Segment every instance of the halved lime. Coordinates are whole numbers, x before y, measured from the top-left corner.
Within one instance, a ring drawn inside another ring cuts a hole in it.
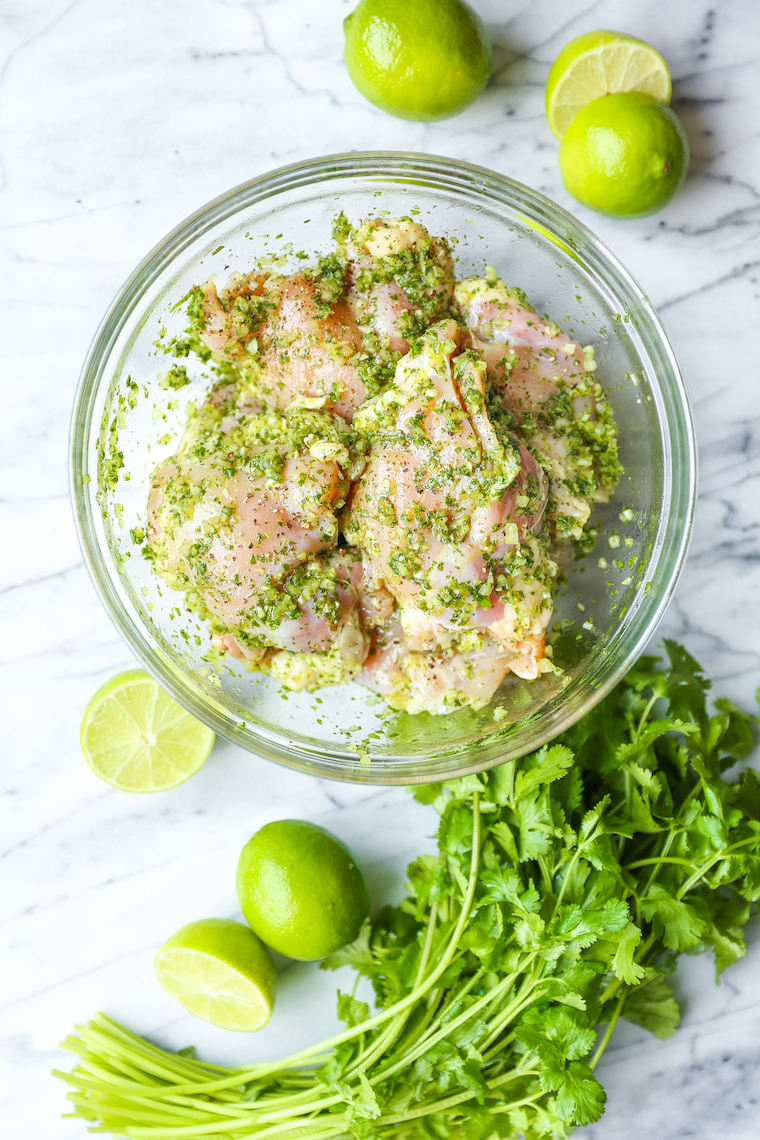
[[[205,919],[188,924],[175,933],[161,948],[155,960],[155,967],[159,982],[188,1012],[221,1028],[245,1032],[261,1029],[270,1020],[275,994],[275,969],[267,949],[249,928],[229,919]]]
[[[138,669],[120,673],[104,684],[92,697],[85,712],[80,731],[81,747],[88,764],[98,776],[116,788],[132,792],[156,792],[176,787],[198,771],[210,753],[215,739],[213,731],[192,716],[159,687],[147,672]]]
[[[546,114],[550,127],[557,138],[561,139],[575,115],[588,104],[604,95],[625,92],[643,92],[666,104],[670,102],[672,88],[670,74],[662,56],[649,45],[632,36],[608,30],[600,30],[583,34],[569,42],[558,55],[551,68],[547,82],[545,96]]]

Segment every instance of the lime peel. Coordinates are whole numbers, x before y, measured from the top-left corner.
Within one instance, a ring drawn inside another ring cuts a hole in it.
[[[599,212],[618,219],[643,217],[661,210],[678,191],[684,179],[689,159],[689,146],[683,127],[671,108],[648,95],[636,91],[599,98],[579,112],[565,134],[560,149],[560,166],[565,187],[579,202]]]

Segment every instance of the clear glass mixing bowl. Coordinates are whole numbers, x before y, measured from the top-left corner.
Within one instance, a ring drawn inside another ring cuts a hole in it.
[[[75,511],[84,554],[97,589],[120,632],[156,679],[199,719],[252,752],[298,769],[328,777],[383,784],[424,782],[484,769],[537,747],[580,718],[615,684],[649,639],[673,592],[687,549],[695,498],[695,444],[688,398],[673,350],[651,305],[628,273],[588,230],[546,198],[496,173],[457,161],[404,153],[364,153],[328,157],[287,167],[233,189],[188,218],[150,253],[127,281],[101,325],[84,367],[73,416],[71,463]],[[508,283],[523,287],[535,307],[596,348],[597,376],[608,391],[620,433],[621,458],[626,470],[611,504],[595,511],[600,533],[593,553],[570,567],[568,589],[556,602],[554,661],[564,670],[530,683],[508,677],[490,707],[436,717],[395,712],[355,683],[310,694],[285,693],[273,679],[246,672],[231,661],[211,667],[204,659],[209,641],[203,624],[182,611],[182,598],[154,576],[129,531],[143,524],[150,472],[173,451],[188,400],[202,393],[201,379],[178,393],[161,389],[157,377],[170,363],[153,344],[183,331],[183,315],[171,308],[195,283],[250,267],[253,258],[290,244],[293,254],[325,250],[334,214],[342,209],[352,221],[379,213],[407,215],[413,210],[430,231],[456,238],[457,276],[483,271],[491,263]],[[98,463],[112,459],[121,450],[124,464],[114,492],[98,487]]]

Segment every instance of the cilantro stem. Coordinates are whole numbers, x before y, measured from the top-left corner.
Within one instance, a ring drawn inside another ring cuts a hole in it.
[[[363,1050],[347,1075],[352,1077],[382,1056],[387,1050],[402,1033],[408,1020],[408,1014],[401,1014],[395,1022],[391,1022],[386,1031],[368,1050]],[[426,936],[415,979],[415,989],[421,983],[431,950],[438,911],[437,902],[433,902],[427,924]],[[428,1019],[433,1013],[435,1009],[434,1003],[427,1012]]]
[[[718,863],[730,853],[745,846],[758,844],[758,836],[753,836],[723,849],[715,854],[691,875],[679,890],[676,897],[679,901]]]
[[[487,1037],[481,1045],[481,1052],[493,1044],[507,1026],[511,1022],[530,1004],[533,999],[532,994],[539,983],[527,979],[522,990],[496,1019]],[[534,953],[524,965],[528,966],[530,959],[536,958]],[[512,979],[520,975],[513,974]]]
[[[420,1024],[416,1026],[406,1042],[407,1046],[417,1041],[426,1030],[430,1032],[435,1026],[439,1025],[445,1015],[455,1004],[460,1002],[478,982],[485,972],[481,966],[465,984],[448,992],[446,1001],[441,1009],[439,1003],[431,1003]]]
[[[662,694],[655,688],[654,692],[645,707],[642,713],[637,727],[634,733],[636,741],[640,738],[649,715],[656,702]]]
[[[678,864],[690,867],[693,867],[693,861],[677,857],[660,856],[638,860],[624,865],[624,870],[628,871],[647,866],[666,864]]]
[[[442,1100],[438,1100],[424,1105],[420,1111],[408,1111],[403,1114],[397,1114],[392,1117],[381,1117],[376,1120],[377,1125],[388,1123],[399,1123],[435,1112],[439,1112],[463,1103],[478,1096],[477,1092],[473,1090],[468,1090],[463,1093],[453,1095]],[[520,1079],[538,1065],[537,1058],[529,1060],[533,1055],[528,1055],[508,1073],[486,1082],[490,1091]],[[510,1102],[509,1108],[514,1106],[525,1101]],[[537,1095],[543,1095],[540,1091]]]
[[[604,1034],[599,1043],[589,1063],[589,1068],[593,1071],[598,1063],[611,1038],[613,1032],[621,1014],[622,1010],[629,987],[625,987],[619,997]]]
[[[418,968],[415,980],[415,987],[419,985],[423,979],[433,941],[434,930],[437,922],[438,907],[437,902],[434,902],[431,907],[427,928],[425,941]]]
[[[592,841],[595,839],[599,829],[599,819],[590,834],[582,841],[578,843],[567,867],[567,870],[563,878],[562,886],[553,909],[553,915],[556,915],[559,908],[563,900],[572,872],[577,861]]]
[[[370,1084],[383,1080],[404,1068],[461,1025],[474,1018],[476,1014],[510,988],[518,974],[512,974],[503,979],[498,985],[466,1009],[457,1017],[449,1021],[434,1033],[423,1038],[394,1065],[384,1070],[381,1074],[370,1080]]]
[[[394,1122],[402,1123],[428,1115],[449,1110],[476,1098],[478,1094],[469,1090],[466,1094],[461,1094],[448,1098],[444,1101],[437,1101],[428,1106],[424,1113],[420,1111],[408,1112],[401,1116],[390,1118],[382,1117],[373,1122],[379,1126],[390,1123],[392,1118]],[[489,1113],[507,1112],[523,1105],[530,1104],[545,1094],[540,1088],[537,1092],[528,1097],[509,1102],[502,1106],[495,1106],[489,1107]],[[401,1129],[396,1135],[403,1134],[407,1129]],[[419,1135],[415,1131],[412,1135]],[[384,1133],[385,1136],[393,1134]]]
[[[540,867],[542,877],[547,894],[551,895],[553,892],[553,879],[544,855],[539,855],[537,861]]]

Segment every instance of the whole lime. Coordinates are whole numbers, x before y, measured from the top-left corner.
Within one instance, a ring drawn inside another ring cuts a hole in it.
[[[287,957],[304,961],[318,960],[355,939],[369,911],[369,892],[364,874],[345,845],[329,832],[309,822],[294,820],[282,820],[265,825],[246,844],[239,857],[236,882],[239,905],[250,927],[266,945]]]
[[[386,112],[405,119],[423,121],[441,120],[459,114],[474,101],[486,85],[491,70],[492,54],[490,39],[481,19],[464,0],[362,0],[344,21],[345,42],[344,57],[350,78],[364,97]]]
[[[617,218],[642,217],[660,210],[673,198],[684,180],[689,159],[689,146],[683,127],[671,108],[648,94],[637,92],[608,94],[593,101],[578,111],[568,126],[561,143],[559,161],[565,187],[579,202],[601,213]]]

